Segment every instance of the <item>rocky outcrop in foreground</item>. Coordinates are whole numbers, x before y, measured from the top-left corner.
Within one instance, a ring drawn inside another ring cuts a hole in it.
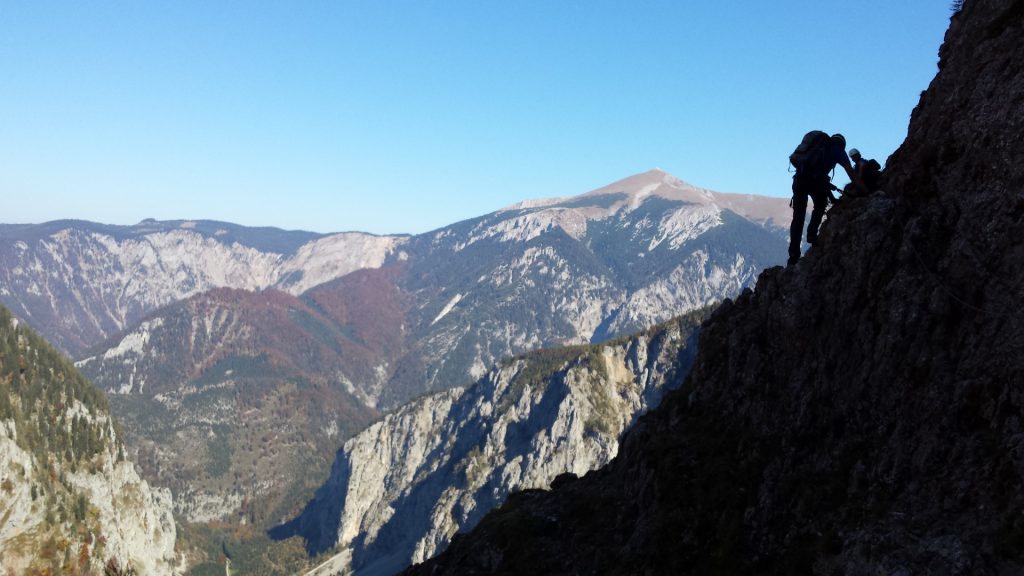
[[[20,325],[0,306],[0,520],[0,565],[11,573],[54,574],[100,573],[111,561],[118,567],[135,569],[138,574],[157,575],[178,573],[175,547],[176,535],[169,491],[153,489],[139,477],[132,463],[124,459],[124,449],[118,426],[113,422],[103,395],[79,374],[37,335]]]
[[[510,359],[468,389],[455,389],[428,396],[397,410],[347,442],[339,453],[330,478],[299,518],[271,532],[277,539],[301,534],[314,554],[337,547],[341,551],[316,574],[351,573],[361,576],[388,575],[412,562],[429,558],[449,543],[451,535],[474,526],[485,513],[500,503],[511,491],[549,486],[560,475],[578,476],[605,464],[617,453],[620,434],[640,415],[659,403],[664,393],[680,380],[693,362],[697,327],[704,312],[683,317],[634,336],[602,344],[541,351]]]
[[[795,267],[769,269],[753,290],[722,306],[702,329],[698,357],[686,383],[627,433],[618,457],[605,468],[549,491],[520,491],[434,560],[408,570],[406,574],[895,574],[1024,574],[1024,314],[1021,309],[1024,277],[1024,166],[1019,161],[1024,140],[1024,0],[969,0],[953,20],[941,53],[940,71],[913,113],[906,141],[888,161],[882,194],[843,203],[831,211],[819,244]]]

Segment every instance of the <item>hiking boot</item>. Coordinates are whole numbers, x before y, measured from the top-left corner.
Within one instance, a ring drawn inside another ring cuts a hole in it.
[[[801,251],[799,246],[795,246],[791,245],[789,248],[788,253],[789,256],[787,262],[787,266],[791,266],[795,264],[799,260],[801,256]]]

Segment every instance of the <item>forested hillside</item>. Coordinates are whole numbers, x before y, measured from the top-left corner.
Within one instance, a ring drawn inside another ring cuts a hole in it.
[[[169,574],[175,562],[175,526],[170,514],[170,493],[151,490],[125,459],[125,451],[118,424],[111,418],[106,397],[35,333],[23,326],[0,306],[0,496],[0,563],[8,569],[52,573],[87,574],[107,566],[132,567],[150,574]]]

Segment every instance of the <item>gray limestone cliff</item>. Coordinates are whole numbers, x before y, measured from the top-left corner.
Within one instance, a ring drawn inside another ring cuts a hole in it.
[[[112,561],[146,575],[168,575],[181,572],[175,548],[176,534],[170,491],[153,488],[137,474],[134,464],[123,458],[124,448],[118,425],[112,420],[103,395],[82,377],[38,336],[23,327],[0,307],[0,565],[14,573],[96,573]]]
[[[315,573],[326,574],[351,570],[358,575],[390,574],[404,566],[434,556],[458,531],[470,528],[512,491],[549,486],[560,475],[579,476],[607,463],[618,452],[620,435],[643,413],[659,403],[663,394],[680,382],[692,362],[699,312],[636,335],[603,344],[541,351],[510,359],[468,389],[455,389],[427,396],[390,414],[346,443],[339,453],[330,478],[300,517],[274,531],[278,538],[303,535],[311,553],[336,549],[338,554]]]
[[[219,222],[202,221],[144,222],[134,226],[111,226],[79,221],[61,221],[35,225],[0,225],[0,301],[66,354],[77,357],[96,344],[141,320],[145,315],[161,307],[214,288],[226,287],[256,290],[275,288],[295,294],[364,267],[376,267],[405,240],[401,237],[383,237],[359,233],[318,234],[246,227]]]

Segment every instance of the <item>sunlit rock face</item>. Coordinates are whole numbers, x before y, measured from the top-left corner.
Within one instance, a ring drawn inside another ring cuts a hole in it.
[[[133,463],[124,457],[124,443],[102,393],[78,374],[70,364],[38,336],[0,307],[0,519],[0,565],[12,573],[53,573],[68,570],[77,573],[101,573],[109,561],[142,574],[167,575],[180,573],[183,563],[175,548],[177,535],[169,490],[153,488],[139,476]]]
[[[37,225],[0,225],[0,300],[63,351],[75,357],[162,306],[219,286],[252,290],[275,288],[296,293],[364,267],[378,267],[403,239],[354,233],[329,235],[248,228],[217,222],[165,222],[147,221],[131,227],[109,226],[79,221],[63,221]]]
[[[389,574],[432,556],[445,547],[455,533],[469,529],[513,491],[548,487],[561,475],[581,476],[607,463],[618,452],[620,435],[643,413],[659,403],[664,393],[678,385],[692,362],[700,313],[656,327],[646,332],[604,344],[555,349],[522,355],[495,368],[471,387],[440,392],[405,405],[345,443],[334,464],[331,476],[299,517],[271,532],[276,537],[303,536],[311,553],[335,552],[335,556],[321,568],[322,573],[349,572],[362,576]]]

